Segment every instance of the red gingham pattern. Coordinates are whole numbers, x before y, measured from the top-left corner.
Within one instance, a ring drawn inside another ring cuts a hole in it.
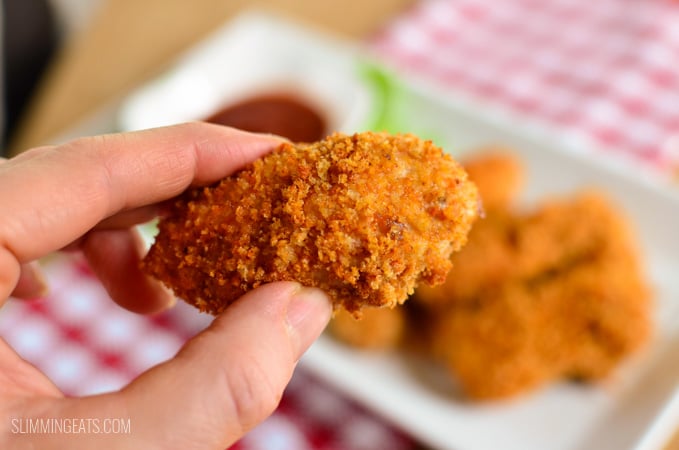
[[[409,13],[398,19],[373,40],[371,47],[397,66],[455,91],[534,118],[560,128],[568,133],[585,136],[606,147],[618,149],[662,169],[666,167],[671,137],[679,134],[679,5],[675,2],[656,0],[516,0],[496,2],[473,0],[419,2]]]
[[[51,258],[43,264],[50,291],[46,298],[29,301],[12,300],[0,310],[0,335],[22,356],[48,375],[65,394],[77,396],[95,394],[119,389],[145,370],[174,356],[184,342],[210,323],[210,317],[181,302],[172,310],[151,318],[130,313],[113,303],[84,260],[75,255],[60,255]],[[287,389],[278,409],[271,417],[234,446],[231,450],[303,450],[308,449],[339,450],[344,449],[373,450],[376,441],[394,450],[412,450],[412,441],[354,403],[342,397],[311,375],[298,370]]]
[[[390,63],[453,92],[520,113],[562,129],[568,135],[582,136],[649,164],[661,171],[679,167],[679,3],[662,0],[513,0],[494,2],[478,0],[436,0],[419,2],[370,40],[367,44]],[[45,299],[29,302],[11,301],[0,310],[0,334],[18,353],[44,371],[67,395],[86,395],[120,388],[145,369],[174,355],[181,345],[210,321],[184,304],[156,318],[139,317],[115,306],[80,257],[60,255],[47,260],[44,265],[52,291]],[[302,370],[297,370],[275,414],[232,447],[236,450],[273,449],[415,449],[415,442]]]
[[[29,301],[10,300],[0,311],[0,334],[19,354],[45,372],[66,395],[87,395],[119,389],[144,370],[173,356],[184,342],[209,323],[209,318],[183,303],[167,313],[151,318],[130,313],[113,303],[104,289],[91,272],[82,258],[74,255],[60,255],[51,258],[43,264],[50,291],[46,298]]]

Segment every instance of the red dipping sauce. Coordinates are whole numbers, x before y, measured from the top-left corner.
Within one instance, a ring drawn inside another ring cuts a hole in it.
[[[285,137],[294,142],[312,142],[322,139],[327,133],[325,119],[316,109],[301,100],[286,94],[269,94],[251,98],[226,107],[206,119],[207,122],[228,126],[252,132],[271,133]]]

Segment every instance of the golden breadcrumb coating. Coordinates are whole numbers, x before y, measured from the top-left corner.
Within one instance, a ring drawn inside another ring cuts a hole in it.
[[[505,280],[516,264],[513,242],[513,219],[509,212],[524,182],[524,168],[519,158],[509,150],[501,147],[485,147],[477,150],[463,161],[463,166],[472,182],[477,186],[486,215],[482,220],[477,221],[470,233],[468,242],[460,252],[454,254],[452,259],[453,267],[444,284],[431,287],[425,285],[419,286],[416,292],[418,300],[431,306],[444,306],[457,299],[463,299],[474,295],[480,287],[499,283]]]
[[[524,169],[518,157],[508,149],[496,146],[480,148],[474,151],[472,155],[462,160],[462,165],[471,180],[476,186],[482,201],[486,217],[476,222],[471,230],[467,244],[458,252],[453,254],[453,267],[446,280],[445,285],[430,286],[424,283],[417,288],[418,301],[426,303],[431,307],[446,305],[451,299],[467,297],[474,294],[481,286],[504,280],[514,264],[512,251],[507,242],[499,239],[497,227],[502,227],[506,222],[499,213],[508,209],[522,187],[524,179]],[[372,309],[363,310],[371,316],[360,321],[348,318],[343,314],[331,322],[329,329],[334,337],[350,345],[363,348],[390,348],[402,339],[400,335],[406,332],[402,322],[394,320],[391,310],[382,308]],[[413,336],[409,336],[408,344],[412,344]],[[406,311],[405,315],[410,315],[412,311]]]
[[[496,398],[515,395],[560,377],[569,377],[587,380],[598,379],[607,375],[626,357],[644,344],[651,334],[650,292],[643,278],[630,229],[618,210],[603,196],[594,192],[584,192],[572,198],[550,201],[533,214],[516,217],[514,259],[517,264],[504,274],[507,279],[485,284],[478,283],[480,272],[473,274],[477,292],[465,292],[465,296],[448,302],[448,308],[431,315],[433,334],[433,353],[443,360],[468,395],[474,398]],[[465,281],[457,272],[455,279],[464,285]]]
[[[452,256],[453,269],[449,273],[444,284],[433,286],[422,285],[417,288],[415,295],[417,302],[433,309],[447,308],[450,304],[473,298],[483,289],[504,283],[514,273],[516,265],[516,249],[513,243],[515,224],[514,216],[492,212],[476,223],[470,233],[468,241],[464,248]]]
[[[436,358],[443,363],[468,397],[475,399],[497,399],[524,393],[557,379],[597,380],[607,376],[627,357],[646,343],[652,331],[650,293],[643,276],[633,234],[624,216],[607,197],[597,191],[586,191],[562,198],[542,200],[533,211],[519,211],[512,204],[519,188],[522,170],[518,159],[493,152],[477,155],[464,165],[482,197],[487,216],[475,223],[464,249],[452,255],[453,267],[444,285],[417,287],[413,301],[398,310],[405,320],[401,322],[389,317],[391,310],[375,309],[368,320],[359,321],[343,318],[333,323],[331,330],[338,339],[359,347],[373,345],[387,349],[398,343],[403,350]]]
[[[350,136],[337,133],[317,143],[307,144],[284,143],[274,151],[214,185],[190,190],[175,202],[168,215],[160,221],[158,235],[143,264],[146,271],[172,288],[176,295],[204,311],[217,314],[246,292],[265,282],[292,280],[325,290],[336,305],[341,305],[351,312],[358,312],[363,305],[392,306],[403,302],[419,283],[442,283],[451,266],[450,255],[464,245],[479,208],[477,191],[460,165],[432,143],[408,134],[394,136],[383,133],[366,132]]]

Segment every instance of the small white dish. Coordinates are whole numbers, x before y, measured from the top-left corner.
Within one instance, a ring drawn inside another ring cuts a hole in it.
[[[205,119],[223,107],[263,93],[290,93],[318,108],[324,114],[330,131],[353,131],[365,122],[371,110],[372,97],[370,91],[360,82],[353,52],[326,52],[326,41],[309,39],[309,35],[295,26],[277,21],[271,26],[265,26],[264,15],[251,13],[239,16],[182,57],[167,72],[132,94],[121,106],[118,118],[119,128],[124,131],[148,128]]]

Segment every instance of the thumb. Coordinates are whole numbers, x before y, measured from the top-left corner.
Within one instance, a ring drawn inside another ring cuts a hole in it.
[[[265,285],[247,294],[216,319],[210,327],[190,341],[174,359],[145,373],[122,392],[127,398],[132,421],[140,425],[139,433],[148,434],[148,442],[163,448],[224,448],[271,414],[278,404],[284,389],[291,377],[296,362],[323,330],[331,315],[331,308],[326,296],[318,289],[301,287],[298,283],[283,282]]]
[[[131,434],[100,436],[98,448],[199,449],[224,449],[273,412],[299,358],[323,330],[331,315],[332,308],[324,292],[314,288],[306,288],[294,282],[278,282],[262,286],[248,293],[232,305],[205,330],[188,342],[174,358],[145,372],[120,392],[78,399],[62,399],[59,417],[129,417]],[[90,448],[89,436],[80,441],[73,441],[73,448]]]

